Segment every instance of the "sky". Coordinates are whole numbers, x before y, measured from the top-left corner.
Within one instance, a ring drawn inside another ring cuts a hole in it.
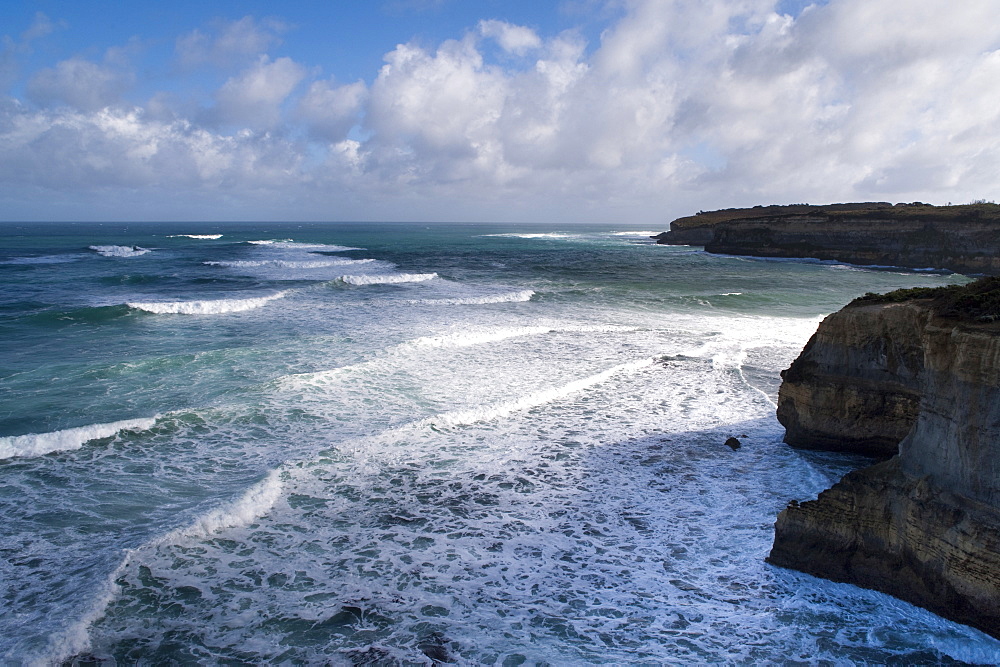
[[[778,203],[870,201],[952,203],[1000,197],[1000,0],[468,0],[210,1],[6,0],[0,20],[0,221],[403,221],[651,224],[655,230],[699,210]]]

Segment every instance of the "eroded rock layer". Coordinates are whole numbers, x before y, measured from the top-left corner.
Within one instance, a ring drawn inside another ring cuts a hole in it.
[[[779,397],[779,417],[787,429],[786,441],[797,447],[854,451],[883,456],[899,451],[890,460],[850,474],[814,501],[790,504],[778,517],[770,563],[886,592],[1000,637],[1000,288],[1000,278],[988,278],[964,287],[911,291],[924,298],[908,300],[898,295],[860,300],[826,319],[784,377]]]
[[[813,258],[858,264],[943,269],[964,273],[1000,275],[1000,206],[990,203],[939,207],[920,203],[893,205],[873,203],[814,206],[800,205],[706,212],[672,221],[670,230],[655,237],[662,244],[703,245],[707,252],[768,257]]]

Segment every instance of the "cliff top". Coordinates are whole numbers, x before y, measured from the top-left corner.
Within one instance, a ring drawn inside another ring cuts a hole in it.
[[[968,322],[983,323],[991,323],[1000,321],[1000,276],[983,277],[971,283],[934,288],[921,287],[898,290],[884,294],[868,293],[852,301],[850,305],[861,305],[895,303],[918,300],[925,301],[934,313],[940,317]]]
[[[802,204],[759,206],[748,208],[735,208],[712,211],[700,211],[695,215],[678,218],[670,224],[671,230],[693,227],[708,227],[724,222],[762,218],[781,218],[800,215],[821,215],[832,219],[841,218],[867,218],[880,220],[957,222],[991,220],[1000,222],[1000,205],[990,202],[978,201],[971,204],[939,206],[919,202],[892,204],[885,202],[844,203],[821,205]]]

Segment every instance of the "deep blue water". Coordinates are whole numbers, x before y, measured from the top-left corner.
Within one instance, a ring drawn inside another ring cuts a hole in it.
[[[383,224],[0,225],[0,509],[4,518],[0,543],[0,656],[9,663],[50,663],[85,654],[110,663],[422,663],[436,659],[478,664],[723,662],[884,663],[998,662],[1000,643],[887,596],[774,568],[763,562],[772,542],[774,517],[789,500],[812,498],[862,459],[789,450],[773,414],[779,372],[794,358],[823,316],[864,292],[951,282],[956,277],[811,262],[711,256],[695,248],[656,246],[636,227]],[[744,442],[737,453],[722,444],[733,434]]]

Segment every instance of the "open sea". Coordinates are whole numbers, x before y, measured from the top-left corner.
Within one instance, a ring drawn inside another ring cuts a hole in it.
[[[788,367],[823,317],[864,292],[955,282],[956,276],[815,262],[712,256],[695,247],[656,246],[648,237],[663,230],[626,225],[282,224],[3,224],[0,237],[0,664],[540,664],[627,663],[948,664],[1000,662],[1000,641],[887,596],[766,565],[775,517],[789,501],[810,499],[866,459],[789,449],[774,415],[780,369]],[[736,452],[723,444],[732,435],[743,443]]]

